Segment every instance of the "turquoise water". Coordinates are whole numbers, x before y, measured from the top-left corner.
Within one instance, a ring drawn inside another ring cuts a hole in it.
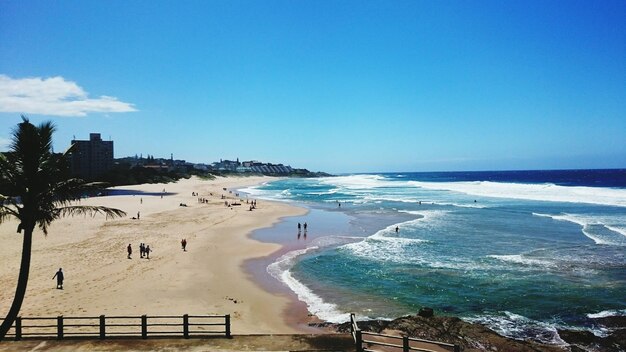
[[[268,271],[295,292],[314,314],[327,321],[338,322],[347,320],[347,313],[354,312],[363,318],[390,318],[413,313],[425,306],[432,307],[440,314],[456,315],[471,321],[482,322],[501,334],[517,338],[532,338],[541,342],[561,343],[555,327],[582,328],[601,334],[590,318],[599,315],[625,315],[626,311],[626,190],[619,182],[624,173],[610,176],[617,178],[607,187],[593,187],[571,180],[572,174],[544,176],[555,180],[520,180],[518,175],[498,175],[498,181],[490,181],[489,175],[407,174],[355,175],[314,179],[288,179],[245,190],[256,197],[295,202],[311,209],[307,216],[287,220],[273,229],[257,232],[257,238],[285,243],[284,239],[271,238],[287,231],[292,239],[290,251],[268,267]],[[309,222],[308,237],[296,237],[295,222]],[[568,182],[558,182],[568,176]]]

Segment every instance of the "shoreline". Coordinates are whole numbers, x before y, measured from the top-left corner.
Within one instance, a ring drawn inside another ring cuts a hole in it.
[[[46,237],[37,229],[34,234],[29,284],[21,312],[22,316],[141,314],[231,314],[233,334],[296,333],[302,330],[289,319],[293,316],[291,299],[265,291],[244,269],[246,260],[270,255],[280,249],[280,245],[261,242],[250,237],[254,230],[273,226],[282,218],[302,214],[304,209],[277,202],[261,200],[254,211],[249,210],[244,198],[235,197],[235,190],[275,179],[267,177],[219,178],[207,181],[194,178],[167,184],[149,184],[115,187],[122,194],[82,199],[82,205],[103,205],[127,211],[127,218],[107,220],[102,216],[87,219],[80,217],[58,219],[53,223]],[[5,314],[12,301],[18,273],[21,251],[21,236],[14,234],[18,222],[10,220],[0,225],[0,239],[4,244],[0,261],[0,287],[5,287],[0,293],[0,313]],[[61,266],[65,274],[64,290],[57,290],[51,277]],[[149,260],[139,258],[138,243],[150,244],[152,251]],[[224,201],[243,200],[241,206],[225,207]],[[133,249],[132,259],[127,259],[126,246],[130,243]],[[180,244],[182,237],[188,240],[187,251],[183,251]],[[207,203],[199,203],[193,193],[207,199]]]
[[[287,219],[281,219],[281,222],[275,225],[270,229],[263,229],[255,231],[253,238],[266,242],[273,243],[280,243],[283,247],[280,253],[285,253],[303,249],[308,247],[301,247],[294,246],[295,238],[291,237],[295,232],[295,226],[297,221],[309,221],[308,216],[306,217],[294,217]],[[570,331],[567,327],[559,326],[555,326],[555,335],[557,331],[567,337],[562,340],[576,344],[580,341],[596,341],[591,343],[608,343],[609,339],[593,335],[592,332],[585,330],[579,331],[575,329]],[[349,215],[349,210],[346,214],[346,208],[342,207],[341,211],[333,211],[334,207],[307,205],[305,204],[310,214],[315,214],[315,212],[320,212],[324,213],[329,217],[318,222],[326,222],[328,218],[333,219],[333,214],[342,213]],[[335,324],[327,321],[332,321],[331,319],[322,319],[327,320],[321,323],[314,323],[313,326],[337,332],[336,328],[339,324]],[[417,311],[413,311],[387,318],[377,318],[391,321],[399,319],[404,317],[408,314],[417,314]],[[623,329],[623,320],[619,315],[610,318],[618,322],[613,325],[617,329]],[[449,319],[453,318],[460,319],[458,314],[453,314],[442,312],[437,312],[437,315]],[[466,322],[463,324],[479,327],[486,327],[489,325],[478,322]],[[537,340],[537,344],[550,348],[557,345]],[[333,231],[332,233],[320,234],[320,237],[328,236],[332,237],[343,234]],[[320,226],[320,224],[310,220],[309,225],[309,229],[314,229]],[[506,337],[503,335],[498,335],[505,339],[512,341],[521,341],[511,337]],[[302,204],[296,201],[286,202],[296,206],[302,206]],[[367,233],[364,237],[369,236],[377,231]],[[281,255],[273,254],[274,259]],[[291,292],[292,296],[300,294]],[[356,230],[353,235],[359,236]],[[295,288],[288,289],[300,292]],[[301,306],[305,306],[309,303],[302,303]],[[555,341],[562,338],[557,336]],[[496,334],[495,330],[489,330]],[[312,311],[315,312],[315,308],[313,307]],[[274,279],[274,281],[279,282],[279,280]],[[307,298],[305,302],[310,302]],[[372,321],[377,321],[377,319],[372,319]],[[356,220],[365,220],[358,218]],[[282,232],[286,233],[286,235],[280,233]],[[377,224],[380,228],[380,223]],[[273,263],[270,260],[269,264]],[[621,337],[614,337],[619,339]]]
[[[311,243],[317,238],[329,235],[328,229],[333,229],[333,235],[341,236],[343,231],[352,231],[350,214],[293,203],[260,199],[256,210],[250,212],[245,205],[245,195],[241,206],[226,207],[221,195],[235,199],[236,190],[278,179],[266,177],[220,178],[208,181],[192,179],[169,184],[152,184],[118,187],[119,194],[82,200],[80,204],[95,204],[117,207],[128,212],[127,218],[104,221],[104,217],[89,219],[79,217],[62,219],[53,223],[47,238],[39,231],[35,231],[29,284],[21,316],[153,314],[167,315],[192,314],[232,314],[232,334],[337,333],[336,329],[308,311],[307,304],[299,299],[296,293],[268,273],[266,269],[278,256]],[[0,225],[0,239],[4,244],[0,258],[0,286],[7,289],[0,290],[0,313],[6,312],[12,299],[18,271],[22,238],[15,234],[16,221],[9,221]],[[66,274],[65,290],[56,290],[52,276],[60,265]],[[150,260],[139,259],[137,248],[139,242],[150,244],[154,251]],[[296,237],[296,225],[300,221],[309,221],[309,239]],[[126,259],[126,245],[131,241],[134,251],[132,260]],[[200,203],[190,192],[197,192],[208,199],[208,204]],[[188,240],[188,252],[183,252],[180,246],[181,237]],[[141,212],[141,220],[132,220],[138,208]],[[269,234],[271,238],[260,238],[263,233]]]
[[[325,315],[342,316],[341,321],[349,321],[349,312],[342,313],[338,311],[326,311],[326,303],[320,307],[313,306],[309,307],[310,301],[299,296],[311,294],[310,292],[302,292],[270,274],[267,270],[269,265],[275,265],[281,257],[302,251],[315,250],[329,246],[334,246],[333,241],[339,238],[342,244],[366,238],[393,223],[376,221],[376,225],[370,225],[375,222],[370,218],[356,217],[348,212],[312,207],[295,202],[285,202],[291,206],[299,207],[307,210],[306,214],[285,217],[270,227],[257,229],[251,233],[250,237],[261,242],[280,245],[280,249],[266,257],[250,259],[245,266],[251,277],[264,289],[277,295],[286,295],[292,300],[291,306],[291,314],[286,316],[289,321],[305,328],[304,332],[316,331],[311,329],[323,329],[327,332],[336,332],[332,328],[324,328],[324,324],[336,324],[337,319],[327,319],[323,316],[318,316],[315,308],[323,308]],[[308,236],[298,236],[297,225],[299,223],[308,223]],[[406,214],[405,219],[414,219],[419,217]],[[299,253],[292,259],[286,259],[298,261]],[[363,221],[367,222],[368,226],[362,227]],[[319,298],[314,293],[313,302]],[[277,270],[283,265],[279,265],[273,270]],[[299,319],[291,315],[295,312]]]

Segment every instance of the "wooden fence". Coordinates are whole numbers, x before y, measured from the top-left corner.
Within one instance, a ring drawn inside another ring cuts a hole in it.
[[[460,346],[446,343],[421,339],[382,334],[364,331],[360,330],[355,319],[355,315],[351,313],[351,333],[355,342],[356,348],[356,352],[394,352],[398,351],[407,352],[413,351],[426,352],[460,352]]]
[[[75,338],[97,338],[101,339],[127,337],[140,337],[144,339],[151,337],[182,337],[186,338],[195,337],[223,336],[231,339],[230,315],[211,316],[207,315],[190,315],[186,314],[182,316],[108,316],[102,315],[95,317],[18,317],[6,336],[13,337],[16,341],[25,338],[54,338],[58,339]]]

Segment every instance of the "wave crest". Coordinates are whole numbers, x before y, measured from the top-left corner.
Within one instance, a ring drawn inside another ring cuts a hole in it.
[[[414,187],[433,190],[443,190],[457,192],[477,196],[543,201],[560,202],[568,202],[594,204],[626,207],[626,189],[573,186],[561,186],[553,184],[530,184],[495,182],[487,181],[459,182],[432,182],[408,181],[407,183]]]

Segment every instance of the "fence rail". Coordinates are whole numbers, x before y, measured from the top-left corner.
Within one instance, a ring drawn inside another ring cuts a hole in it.
[[[59,339],[72,338],[97,338],[102,339],[120,337],[140,337],[144,339],[151,337],[175,337],[180,336],[186,338],[194,337],[223,336],[231,339],[231,330],[230,315],[190,315],[186,314],[181,316],[150,316],[146,315],[138,316],[107,316],[103,315],[88,317],[18,317],[6,336],[19,340],[23,338],[55,338]]]
[[[393,352],[397,351],[408,352],[414,351],[423,352],[460,352],[460,346],[452,344],[428,340],[384,334],[362,331],[359,329],[354,314],[350,314],[351,324],[351,333],[356,345],[356,352],[377,352],[381,351],[388,352]]]

